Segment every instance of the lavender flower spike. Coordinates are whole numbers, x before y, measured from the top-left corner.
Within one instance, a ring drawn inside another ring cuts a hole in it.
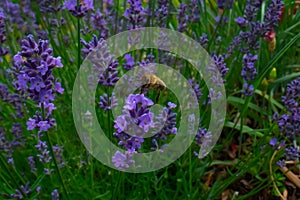
[[[85,16],[88,12],[89,11],[94,10],[93,1],[94,0],[81,0],[79,1],[79,5],[77,5],[77,0],[68,0],[66,1],[65,2],[63,8],[68,10],[76,17],[81,17]]]

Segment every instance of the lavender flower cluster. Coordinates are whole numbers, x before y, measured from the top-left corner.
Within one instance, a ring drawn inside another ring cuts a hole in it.
[[[7,48],[3,45],[6,40],[6,29],[5,20],[6,18],[3,12],[0,11],[0,56],[3,56],[7,54],[8,52]]]
[[[63,9],[67,9],[68,10],[76,17],[81,17],[85,16],[88,12],[94,10],[93,0],[83,0],[79,1],[79,3],[77,6],[77,0],[66,0],[64,4]]]
[[[293,140],[297,137],[300,137],[300,109],[299,105],[300,99],[300,78],[298,78],[287,85],[286,91],[286,95],[282,97],[282,101],[286,108],[288,112],[288,113],[284,114],[279,118],[278,123],[279,130],[289,139]]]
[[[29,119],[27,123],[27,129],[32,130],[38,127],[40,132],[46,131],[51,127],[55,125],[55,120],[51,117],[52,111],[56,109],[53,103],[55,98],[55,94],[58,93],[62,94],[64,90],[61,86],[61,83],[56,80],[52,74],[53,68],[62,68],[61,58],[59,57],[56,58],[52,56],[53,50],[47,46],[49,46],[49,42],[46,40],[40,40],[37,44],[31,34],[25,39],[21,40],[21,52],[19,52],[14,56],[14,60],[13,73],[16,80],[12,83],[18,91],[35,101],[40,109],[44,111],[40,112],[37,112],[35,116]]]
[[[277,25],[279,18],[281,10],[283,7],[283,0],[272,0],[272,1],[267,8],[264,18],[264,22],[257,20],[258,13],[260,9],[262,2],[261,0],[257,0],[253,1],[251,0],[247,0],[244,15],[237,18],[235,20],[242,30],[239,35],[234,38],[228,48],[226,53],[225,58],[229,58],[234,51],[234,49],[238,48],[244,54],[243,59],[243,65],[241,74],[244,79],[244,92],[243,92],[245,96],[252,96],[254,89],[252,83],[257,73],[255,67],[255,63],[258,59],[258,55],[252,54],[259,49],[259,38],[266,36],[267,32],[273,30]]]
[[[128,0],[127,3],[129,4],[129,8],[126,9],[123,15],[123,16],[129,20],[130,24],[128,27],[128,30],[130,30],[142,27],[144,20],[144,18],[148,11],[146,11],[148,10],[144,8],[143,9],[141,0]]]
[[[119,145],[129,150],[130,149],[136,150],[141,148],[141,144],[144,142],[143,135],[149,131],[149,129],[154,127],[154,114],[149,110],[149,106],[153,106],[153,102],[142,94],[138,94],[136,95],[132,94],[127,97],[125,106],[124,107],[123,114],[117,117],[114,127],[117,131],[113,134],[119,141]],[[135,136],[128,135],[126,132],[135,133]]]
[[[294,80],[287,85],[286,91],[286,95],[282,97],[282,102],[286,109],[287,113],[283,114],[277,121],[278,126],[279,130],[283,135],[293,146],[289,146],[285,145],[284,142],[277,143],[277,139],[273,138],[270,142],[270,145],[278,149],[283,147],[288,146],[283,150],[285,150],[284,158],[277,162],[278,166],[282,168],[285,166],[285,161],[294,161],[300,159],[300,152],[299,147],[295,144],[297,144],[297,140],[300,136],[300,109],[299,105],[300,99],[300,78]]]
[[[127,98],[125,104],[123,108],[123,114],[117,117],[115,121],[114,127],[117,131],[112,134],[119,140],[118,144],[126,149],[126,153],[122,154],[121,152],[117,151],[112,159],[112,160],[117,168],[127,168],[135,162],[132,159],[132,155],[142,148],[142,145],[145,141],[143,137],[145,134],[151,131],[154,136],[155,134],[155,139],[151,140],[157,145],[153,149],[159,149],[157,139],[162,141],[167,139],[169,135],[177,133],[176,122],[176,113],[171,111],[177,106],[169,101],[168,106],[162,110],[161,114],[154,118],[154,114],[150,111],[149,107],[153,105],[153,102],[143,94],[130,94]],[[135,135],[130,135],[127,133],[133,134]]]

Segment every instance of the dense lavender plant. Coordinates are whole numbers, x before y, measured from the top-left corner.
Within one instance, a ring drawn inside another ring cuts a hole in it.
[[[284,149],[285,151],[284,158],[283,158],[276,163],[280,167],[284,167],[285,165],[285,160],[292,160],[294,161],[300,158],[300,151],[298,147],[296,145],[297,138],[300,137],[300,110],[299,106],[300,96],[300,78],[298,78],[290,82],[287,86],[286,91],[286,95],[282,97],[282,102],[285,107],[287,111],[287,113],[283,114],[277,121],[278,126],[279,130],[284,136],[284,137],[290,141],[295,145],[293,146],[289,146]],[[282,144],[278,147],[283,147],[284,145]]]
[[[267,7],[267,11],[264,17],[265,21],[263,22],[257,20],[257,16],[261,6],[262,2],[261,0],[257,0],[253,1],[252,0],[248,0],[245,8],[244,15],[237,18],[235,20],[242,29],[238,36],[234,37],[231,43],[227,49],[227,53],[225,54],[225,58],[229,58],[236,49],[240,51],[245,54],[243,58],[243,62],[242,75],[245,80],[244,86],[244,94],[247,96],[252,96],[253,94],[254,86],[248,81],[253,81],[256,74],[256,70],[254,66],[258,56],[252,56],[252,52],[259,50],[259,38],[266,36],[267,32],[273,30],[276,25],[279,18],[280,12],[283,6],[282,0],[273,0],[269,6]]]
[[[29,32],[34,32],[31,30],[35,30],[39,27],[36,24],[36,20],[34,12],[32,10],[31,6],[31,2],[28,0],[21,0],[21,2],[20,2],[22,6],[9,0],[7,0],[1,4],[5,4],[4,5],[3,7],[5,12],[8,17],[9,23],[12,25],[17,26],[18,30],[24,32],[28,33]],[[26,15],[22,14],[26,12]],[[11,29],[14,26],[10,26]]]

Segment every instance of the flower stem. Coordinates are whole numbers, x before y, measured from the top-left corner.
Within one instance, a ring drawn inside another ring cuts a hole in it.
[[[70,199],[67,192],[64,182],[61,175],[60,171],[58,167],[58,165],[56,161],[55,155],[53,151],[52,144],[50,140],[49,134],[47,130],[46,132],[46,136],[47,142],[49,146],[51,155],[52,156],[56,171],[57,171],[59,179],[63,187],[63,190],[65,194],[67,199]],[[45,120],[45,114],[44,103],[41,104],[42,116],[43,120]]]

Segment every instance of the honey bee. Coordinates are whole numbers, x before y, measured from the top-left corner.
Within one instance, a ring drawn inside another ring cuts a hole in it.
[[[158,93],[156,97],[156,104],[158,101],[158,97],[159,99],[160,93],[161,91],[165,90],[166,86],[166,84],[158,77],[154,74],[150,72],[147,72],[143,74],[141,80],[142,78],[143,82],[147,82],[141,88],[141,94],[143,94],[147,92],[148,90],[152,89],[157,91]]]

